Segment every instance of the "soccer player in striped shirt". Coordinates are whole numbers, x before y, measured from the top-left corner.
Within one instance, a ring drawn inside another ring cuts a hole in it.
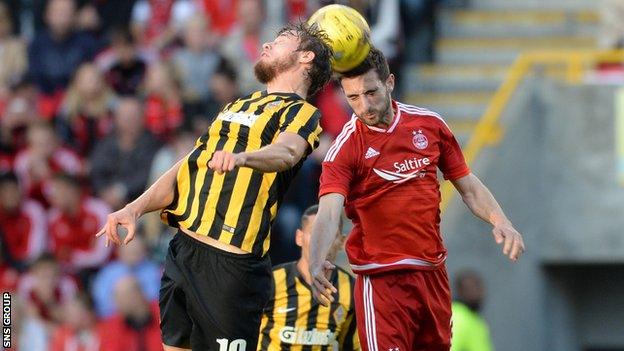
[[[343,206],[354,225],[345,246],[352,269],[357,275],[354,293],[358,328],[362,349],[366,351],[449,351],[451,327],[451,297],[445,263],[447,253],[440,234],[440,196],[437,169],[452,182],[473,214],[491,224],[495,241],[503,246],[503,253],[513,261],[517,260],[524,250],[523,240],[490,192],[468,168],[459,145],[445,121],[436,113],[419,107],[403,104],[391,98],[395,80],[380,50],[372,48],[366,60],[353,70],[342,75],[341,85],[348,102],[355,113],[330,148],[322,165],[319,208],[313,231],[310,252],[310,267],[316,297],[332,301],[335,289],[326,276],[333,266],[325,260],[333,238]]]
[[[124,244],[133,239],[137,218],[150,211],[161,210],[163,222],[180,229],[170,243],[160,289],[160,314],[163,343],[166,350],[194,349],[199,350],[239,351],[256,349],[262,312],[270,296],[271,278],[270,262],[266,254],[269,247],[270,229],[285,191],[306,157],[318,145],[320,112],[305,99],[319,90],[331,77],[331,50],[324,40],[324,34],[315,27],[300,24],[284,27],[273,42],[264,44],[261,56],[255,67],[256,78],[266,85],[266,90],[255,92],[225,106],[215,119],[206,134],[199,138],[194,149],[160,178],[145,193],[118,212],[109,215],[107,225],[98,234],[117,244],[121,244],[117,231],[118,224],[128,230]]]
[[[335,270],[329,280],[337,287],[334,301],[328,306],[324,306],[313,298],[311,287],[312,280],[309,271],[309,244],[312,228],[319,205],[315,205],[304,211],[301,220],[301,228],[296,231],[296,244],[302,248],[300,260],[276,266],[273,271],[273,295],[264,311],[260,331],[260,340],[257,348],[262,351],[301,350],[319,351],[324,350],[360,350],[359,340],[356,330],[353,297],[354,278],[347,272],[339,268]],[[328,256],[332,259],[343,246],[344,238],[340,228],[336,233],[333,245]]]

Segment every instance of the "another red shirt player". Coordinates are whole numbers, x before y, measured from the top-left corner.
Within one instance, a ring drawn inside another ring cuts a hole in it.
[[[354,226],[345,245],[351,267],[358,276],[354,292],[358,330],[363,350],[449,350],[451,333],[451,300],[448,278],[445,267],[446,251],[440,235],[440,197],[437,169],[452,182],[469,208],[476,216],[493,225],[493,236],[498,244],[503,244],[503,253],[513,261],[517,260],[524,250],[523,238],[513,227],[490,192],[468,168],[456,139],[443,119],[432,111],[391,100],[394,78],[382,53],[373,47],[368,57],[361,65],[341,76],[342,88],[355,115],[345,126],[326,155],[320,181],[320,205],[312,236],[310,269],[314,282],[314,296],[323,303],[333,299],[334,288],[325,277],[333,267],[326,257],[338,225],[343,205]]]

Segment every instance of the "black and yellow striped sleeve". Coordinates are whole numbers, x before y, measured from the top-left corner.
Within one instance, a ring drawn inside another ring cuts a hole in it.
[[[319,110],[312,105],[304,101],[299,101],[287,107],[280,117],[280,132],[288,132],[297,134],[306,140],[310,146],[312,151],[317,148],[319,143],[319,137],[322,130],[320,126],[320,119],[321,115]]]

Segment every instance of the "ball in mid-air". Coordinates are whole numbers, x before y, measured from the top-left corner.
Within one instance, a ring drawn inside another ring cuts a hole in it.
[[[334,52],[334,56],[332,60],[332,68],[338,72],[345,72],[356,67],[365,59],[369,52],[370,48],[370,28],[363,16],[358,13],[355,9],[343,5],[333,4],[321,8],[314,13],[308,21],[310,25],[314,23],[327,34],[330,41],[330,45]]]

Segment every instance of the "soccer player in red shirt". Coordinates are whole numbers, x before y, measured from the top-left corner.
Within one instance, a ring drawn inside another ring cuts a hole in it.
[[[346,244],[346,249],[351,266],[357,277],[354,293],[359,337],[364,351],[391,350],[411,351],[416,350],[449,350],[451,331],[451,300],[448,278],[444,264],[447,254],[440,235],[440,197],[437,169],[452,182],[469,208],[476,216],[493,225],[493,236],[498,244],[503,244],[503,253],[513,261],[517,260],[524,250],[522,237],[511,224],[490,192],[468,168],[456,139],[443,119],[435,112],[398,102],[390,97],[394,86],[394,78],[382,53],[373,47],[368,57],[361,65],[341,76],[341,84],[348,102],[355,113],[351,121],[346,124],[325,157],[320,182],[320,205],[312,236],[310,269],[314,282],[315,297],[325,304],[334,299],[335,289],[326,278],[333,267],[326,259],[343,207],[354,225]]]

